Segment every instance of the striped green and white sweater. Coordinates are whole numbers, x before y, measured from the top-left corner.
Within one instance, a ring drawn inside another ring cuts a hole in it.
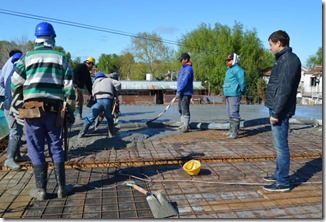
[[[67,102],[68,111],[72,112],[75,108],[75,94],[73,85],[72,74],[73,72],[69,62],[65,55],[49,47],[46,47],[42,45],[36,45],[34,50],[29,52],[16,63],[16,68],[11,80],[11,88],[14,94],[23,94],[24,101],[31,100],[54,101],[52,100]]]

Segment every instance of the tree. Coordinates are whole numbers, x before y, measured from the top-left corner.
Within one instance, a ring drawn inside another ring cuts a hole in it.
[[[174,51],[167,46],[163,44],[162,39],[155,33],[150,34],[145,32],[143,33],[138,33],[136,37],[132,39],[132,45],[129,50],[132,55],[137,63],[142,63],[146,65],[146,69],[144,75],[147,73],[152,73],[158,79],[163,79],[166,72],[169,68],[169,64],[174,55]],[[143,66],[142,67],[143,70]]]
[[[115,54],[101,54],[101,55],[97,64],[98,71],[100,71],[108,74],[114,72],[119,72],[119,69],[121,65],[120,57],[122,57]]]
[[[309,57],[307,61],[307,65],[310,69],[315,67],[317,65],[322,65],[323,63],[322,58],[323,60],[322,55],[322,47],[320,47],[317,51],[315,55]]]
[[[0,41],[0,67],[2,67],[9,58],[9,52],[14,49],[18,49],[22,51],[23,53],[23,54],[33,49],[34,48],[34,44],[32,41],[28,41],[26,37],[24,36],[21,37],[11,41],[12,42],[4,41]]]
[[[121,79],[130,80],[132,79],[133,68],[134,68],[135,63],[133,55],[129,52],[124,52],[120,59],[121,63],[120,70],[119,69],[120,77]]]

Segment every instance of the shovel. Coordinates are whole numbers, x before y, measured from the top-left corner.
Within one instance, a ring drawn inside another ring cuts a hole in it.
[[[146,199],[149,205],[151,211],[155,219],[156,218],[164,218],[172,216],[177,214],[177,212],[173,206],[168,201],[165,196],[165,195],[160,192],[154,192],[152,193],[142,188],[137,185],[133,181],[131,182],[127,182],[126,185],[131,187],[147,196],[146,197]]]

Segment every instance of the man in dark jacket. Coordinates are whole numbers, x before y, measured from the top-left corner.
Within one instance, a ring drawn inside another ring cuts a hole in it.
[[[84,63],[80,63],[73,71],[73,80],[75,89],[76,101],[76,109],[75,114],[79,115],[80,119],[82,119],[82,115],[84,100],[82,91],[86,84],[86,87],[90,95],[92,95],[92,82],[90,74],[90,72],[95,64],[95,59],[92,57],[88,57],[85,61]]]
[[[193,84],[194,72],[192,67],[192,63],[190,60],[190,55],[187,53],[182,53],[180,57],[179,58],[180,63],[181,61],[182,68],[179,74],[177,82],[177,90],[176,97],[177,95],[179,101],[178,103],[178,107],[180,115],[181,125],[179,129],[180,132],[186,132],[189,130],[190,114],[190,101],[192,97],[193,91]]]
[[[269,37],[268,42],[269,40],[270,49],[275,56],[275,61],[267,87],[265,106],[269,108],[271,129],[272,129],[273,140],[277,155],[275,172],[270,176],[264,177],[264,180],[274,182],[273,184],[264,186],[264,189],[268,191],[289,191],[290,189],[289,179],[290,157],[290,152],[288,142],[289,119],[295,114],[297,89],[301,78],[301,63],[297,55],[292,52],[292,48],[289,47],[290,37],[285,31],[279,30],[272,33]]]

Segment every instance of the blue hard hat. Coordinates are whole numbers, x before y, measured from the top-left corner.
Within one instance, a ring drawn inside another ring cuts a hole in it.
[[[56,37],[56,34],[53,27],[50,23],[46,22],[42,22],[38,24],[35,29],[35,35],[36,37],[43,36],[51,36]]]
[[[106,75],[102,72],[100,72],[95,75],[95,79],[102,77],[106,77]]]
[[[11,61],[13,64],[15,62],[22,57],[23,54],[19,52],[17,53],[16,53],[12,56]]]

